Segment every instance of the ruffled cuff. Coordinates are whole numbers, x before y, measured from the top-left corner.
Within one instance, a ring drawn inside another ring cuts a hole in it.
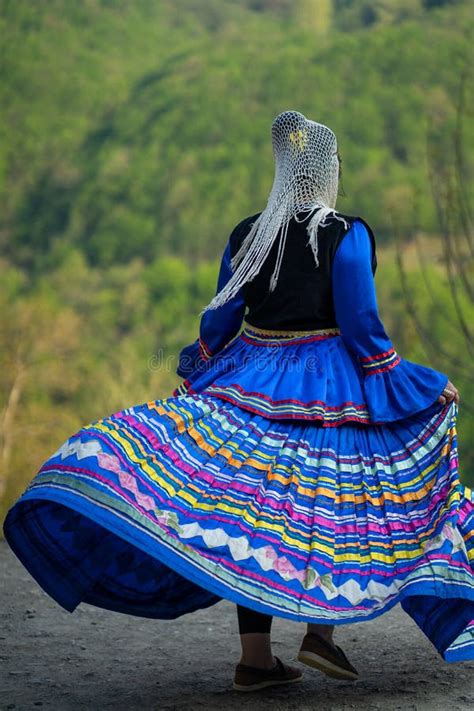
[[[179,355],[178,366],[176,372],[181,377],[187,379],[202,365],[202,352],[199,339],[196,339],[193,343],[183,348]]]
[[[378,423],[394,421],[411,416],[433,405],[441,394],[448,381],[448,376],[431,368],[411,362],[400,357],[394,350],[390,350],[375,357],[359,359],[364,373],[363,390],[372,423]]]
[[[172,394],[174,396],[186,395],[192,383],[202,372],[205,361],[202,356],[202,351],[199,337],[195,342],[183,348],[180,353],[178,359],[178,364],[176,372],[183,380],[175,389]]]
[[[187,389],[193,382],[210,368],[212,355],[209,349],[200,337],[195,342],[183,348],[179,355],[176,373],[183,378]],[[179,387],[182,388],[183,384]]]

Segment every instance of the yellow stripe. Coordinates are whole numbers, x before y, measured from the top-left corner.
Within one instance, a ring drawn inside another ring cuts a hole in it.
[[[413,559],[420,556],[421,546],[414,551],[398,548],[394,551],[394,555],[387,555],[373,551],[367,556],[346,553],[336,554],[334,545],[326,545],[316,542],[307,545],[287,534],[289,530],[309,539],[313,537],[312,533],[307,534],[295,528],[281,516],[276,517],[285,520],[285,525],[278,525],[266,523],[262,518],[262,510],[255,510],[254,505],[247,505],[244,510],[220,503],[217,507],[215,504],[203,505],[202,502],[188,496],[181,496],[191,503],[196,511],[207,512],[221,511],[235,515],[244,520],[255,529],[283,534],[282,541],[288,545],[304,552],[315,550],[328,554],[335,563],[347,561],[361,564],[373,560],[384,563],[392,563],[400,559]],[[416,542],[411,539],[397,539],[396,546],[408,543],[412,544]],[[377,541],[377,546],[389,549],[391,544]],[[436,526],[436,522],[426,535],[426,540],[429,539]],[[256,512],[254,516],[249,516],[249,509]],[[339,546],[344,550],[344,543]],[[368,544],[367,549],[374,548]]]
[[[218,453],[222,455],[231,466],[238,469],[244,464],[253,467],[259,471],[266,471],[268,480],[274,480],[284,485],[295,483],[297,493],[307,496],[313,496],[313,489],[301,485],[297,475],[287,468],[279,467],[289,472],[287,477],[277,471],[272,470],[271,463],[264,463],[253,457],[248,457],[243,461],[235,458],[235,453],[225,447],[219,447],[222,440],[218,440],[218,447],[209,444],[195,426],[188,426],[188,434],[193,438],[197,445],[211,457]],[[385,490],[380,496],[371,495],[370,491],[376,491],[377,487],[366,487],[366,493],[359,495],[349,492],[335,495],[334,489],[320,486],[318,481],[317,492],[335,501],[335,503],[350,502],[357,504],[368,502],[375,506],[382,507],[385,500],[397,503],[418,502],[427,497],[426,486],[417,491],[398,495]],[[134,456],[134,450],[119,435],[118,440],[124,448],[131,460],[139,464],[154,481],[162,481],[154,472],[153,468],[146,464],[146,459],[151,456],[145,453],[141,441],[127,433],[127,437],[132,440],[143,454],[143,458],[139,460]],[[429,473],[437,468],[441,459],[448,454],[451,445],[449,441],[443,448],[439,458],[425,469],[420,474],[404,484],[408,488],[425,478]],[[157,411],[161,414],[168,414],[176,424],[180,433],[186,428],[184,420],[178,413],[165,411],[162,406],[157,406]],[[151,460],[174,481],[181,489],[182,481],[168,471],[153,455]],[[111,432],[109,427],[97,423],[95,427],[106,432]],[[454,500],[459,501],[461,496],[459,491],[453,490]],[[203,427],[211,437],[213,432],[207,426]],[[115,428],[121,426],[116,423]],[[240,449],[236,454],[242,453]],[[331,482],[330,477],[326,481]]]
[[[298,549],[307,552],[309,548],[288,534],[288,530],[307,538],[312,534],[306,534],[294,526],[282,516],[277,515],[273,517],[273,522],[269,524],[262,520],[262,512],[251,502],[245,503],[245,509],[225,503],[223,499],[236,503],[236,499],[229,494],[221,495],[219,503],[204,504],[201,498],[197,498],[192,493],[182,489],[182,480],[175,476],[153,456],[144,453],[142,443],[127,432],[128,439],[123,439],[120,434],[120,423],[110,421],[107,426],[102,421],[95,424],[95,428],[105,432],[121,444],[131,461],[137,463],[143,471],[161,486],[167,493],[187,502],[197,511],[213,511],[220,510],[238,516],[256,528],[285,534],[283,540]],[[356,556],[349,554],[334,555],[334,545],[326,546],[318,544],[309,547],[333,556],[334,562],[351,561],[361,562],[373,560],[392,564],[403,552],[403,558],[416,558],[420,551],[395,550],[395,556],[373,553],[367,556]],[[317,494],[323,494],[337,503],[348,501],[359,503],[369,501],[374,505],[382,507],[385,500],[401,502],[418,500],[424,496],[394,496],[385,491],[381,497],[349,494],[334,495],[334,491],[322,486],[317,489]],[[297,491],[309,495],[313,494],[309,488],[299,486],[297,474],[285,477],[274,471],[269,466],[252,459],[259,469],[268,470],[268,478],[284,483],[295,482]],[[187,430],[202,448],[212,454],[217,450],[204,441],[203,437],[194,426]],[[184,420],[178,413],[165,411],[162,406],[155,406],[157,412],[168,414],[177,424],[179,431],[183,431],[185,427]],[[156,472],[154,468],[147,463],[147,459],[151,459],[156,467],[178,485],[176,490],[169,486]],[[229,454],[228,461],[239,468],[243,464],[234,458],[228,449]],[[460,492],[453,489],[448,501],[460,500]],[[129,441],[134,442],[143,454],[143,458],[138,458]],[[397,545],[408,542],[413,543],[412,539],[397,540]],[[279,518],[284,521],[284,525],[274,524],[274,520]],[[449,449],[449,442],[443,449],[443,456]],[[437,466],[436,462],[425,470],[429,471]],[[391,545],[378,542],[379,548]],[[197,492],[202,496],[202,491],[196,485]],[[428,538],[436,523],[427,534]],[[223,448],[219,451],[223,453],[227,450]]]
[[[324,414],[326,421],[336,421],[355,414],[359,419],[368,419],[368,411],[365,409],[357,409],[354,407],[347,407],[336,412],[325,411],[324,406],[320,405],[308,407],[304,405],[300,406],[291,403],[289,404],[277,405],[273,403],[269,404],[257,397],[241,394],[232,387],[222,387],[210,385],[208,389],[209,393],[228,395],[238,402],[243,404],[247,403],[252,404],[256,407],[265,412],[274,412],[311,413]]]
[[[362,364],[364,368],[368,368],[382,365],[389,362],[395,358],[399,354],[395,353],[385,359],[381,360],[379,360],[369,363],[362,363]]]
[[[252,325],[245,321],[244,322],[244,331],[250,334],[259,334],[274,337],[290,337],[288,338],[297,337],[310,336],[314,335],[339,334],[341,329],[337,328],[330,328],[306,331],[290,330],[275,330],[260,328]]]

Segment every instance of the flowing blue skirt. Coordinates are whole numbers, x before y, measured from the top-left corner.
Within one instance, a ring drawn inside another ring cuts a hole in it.
[[[4,531],[8,543],[39,584],[65,609],[72,611],[82,602],[120,612],[154,618],[170,619],[217,603],[222,597],[258,611],[298,621],[339,624],[372,620],[399,602],[447,661],[474,660],[474,495],[458,478],[456,426],[457,406],[434,404],[402,420],[376,425],[350,419],[338,424],[328,420],[269,417],[250,403],[236,403],[209,387],[126,408],[83,427],[50,456],[6,516]],[[254,393],[264,388],[253,378]]]

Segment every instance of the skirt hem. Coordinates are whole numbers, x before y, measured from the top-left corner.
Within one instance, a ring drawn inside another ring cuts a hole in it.
[[[133,545],[181,575],[217,598],[187,611],[183,614],[214,605],[223,598],[262,613],[285,618],[296,622],[340,625],[369,621],[381,616],[396,605],[413,596],[430,596],[442,599],[461,599],[467,602],[474,602],[474,590],[465,590],[462,596],[451,589],[454,594],[440,595],[439,587],[430,582],[423,584],[415,581],[416,589],[410,591],[410,584],[393,599],[389,600],[383,607],[358,618],[347,617],[336,619],[294,613],[286,609],[273,606],[254,596],[247,596],[221,580],[215,578],[206,571],[198,569],[195,565],[184,562],[179,553],[171,548],[165,541],[153,539],[151,546],[149,537],[137,528],[133,535],[131,529],[121,530],[116,526],[116,516],[111,516],[97,509],[91,510],[80,505],[82,495],[78,493],[72,496],[57,489],[49,495],[45,491],[39,498],[35,492],[26,492],[9,513],[4,523],[4,531],[6,540],[19,559],[46,592],[65,609],[72,613],[81,602],[88,601],[71,588],[58,592],[39,559],[32,561],[30,545],[20,543],[21,538],[15,534],[15,513],[19,513],[22,503],[31,500],[57,503],[88,518],[111,533]],[[474,646],[467,657],[457,652],[448,653],[447,658],[442,650],[437,650],[446,662],[468,661],[474,659]],[[116,609],[118,607],[107,607],[111,610],[137,616],[164,619],[160,616],[140,613],[135,610]]]

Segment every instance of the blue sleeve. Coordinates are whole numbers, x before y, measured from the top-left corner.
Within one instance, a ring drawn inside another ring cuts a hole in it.
[[[367,229],[360,220],[356,220],[339,245],[334,258],[332,268],[333,297],[336,319],[346,346],[357,360],[363,377],[363,388],[372,422],[387,422],[405,418],[430,406],[435,402],[448,382],[448,376],[433,369],[402,359],[395,350],[379,317],[374,279],[371,266],[372,246]]]
[[[205,369],[205,363],[224,348],[240,331],[245,310],[245,303],[241,289],[236,295],[224,304],[216,309],[206,311],[201,318],[199,336],[193,343],[185,347],[180,353],[177,374],[188,380],[194,380],[193,376],[198,375]],[[216,293],[222,289],[232,276],[230,243],[228,243],[221,261]]]

